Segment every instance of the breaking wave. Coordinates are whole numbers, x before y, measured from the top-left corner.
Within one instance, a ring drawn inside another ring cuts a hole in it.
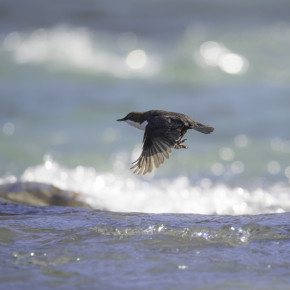
[[[50,158],[47,158],[42,165],[27,168],[19,179],[22,182],[38,182],[52,185],[64,190],[76,192],[80,201],[95,209],[123,212],[168,213],[182,213],[232,215],[279,213],[290,211],[289,188],[278,184],[274,185],[267,189],[257,188],[251,190],[241,187],[231,187],[224,183],[218,183],[214,184],[209,178],[204,178],[199,181],[194,183],[186,176],[180,176],[173,178],[154,178],[150,180],[146,180],[142,177],[124,173],[104,172],[97,172],[94,168],[79,166],[75,168],[67,168],[62,166]],[[15,177],[3,178],[0,183],[16,181]]]

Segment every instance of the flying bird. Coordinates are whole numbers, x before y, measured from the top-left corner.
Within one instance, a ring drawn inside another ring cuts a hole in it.
[[[185,114],[158,110],[151,110],[146,112],[132,112],[128,114],[123,118],[116,120],[119,121],[125,121],[130,125],[145,131],[143,139],[143,147],[141,155],[137,160],[133,162],[133,166],[129,169],[133,169],[135,173],[144,175],[151,172],[154,166],[157,168],[164,163],[165,160],[169,158],[172,148],[177,149],[187,149],[188,147],[183,144],[187,139],[182,139],[188,129],[193,129],[202,133],[208,134],[214,131],[214,128],[200,123],[194,120]]]

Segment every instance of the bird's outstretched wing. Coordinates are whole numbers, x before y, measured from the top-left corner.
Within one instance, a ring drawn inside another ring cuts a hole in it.
[[[130,168],[134,170],[134,173],[146,175],[144,174],[149,173],[153,170],[154,165],[157,169],[167,159],[168,159],[172,149],[176,143],[176,140],[179,138],[182,127],[182,124],[171,123],[170,121],[163,117],[156,116],[153,121],[149,122],[145,129],[143,141],[143,149],[141,154],[139,158],[133,163],[134,165]]]

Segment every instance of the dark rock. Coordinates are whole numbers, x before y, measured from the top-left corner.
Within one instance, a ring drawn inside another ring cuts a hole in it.
[[[39,206],[61,206],[82,207],[89,208],[91,207],[81,200],[81,195],[77,193],[72,191],[62,190],[52,185],[34,182],[24,182],[18,181],[14,183],[9,183],[0,185],[0,198],[3,202],[4,200],[20,204]]]

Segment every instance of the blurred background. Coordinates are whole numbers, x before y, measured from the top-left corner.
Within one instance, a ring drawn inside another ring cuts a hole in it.
[[[52,163],[67,168],[90,168],[97,173],[108,172],[115,175],[130,174],[129,165],[140,153],[143,132],[114,121],[131,111],[145,111],[151,109],[160,109],[185,113],[197,120],[216,128],[214,134],[206,135],[191,131],[187,134],[189,149],[174,151],[170,158],[154,175],[163,177],[186,176],[191,180],[207,183],[222,183],[245,187],[261,186],[266,187],[289,183],[290,175],[290,56],[290,2],[281,0],[235,1],[222,0],[218,1],[157,0],[81,1],[0,0],[0,176],[20,176],[29,168],[40,164],[49,169]]]
[[[59,289],[94,289],[97,284],[99,289],[193,289],[239,289],[289,289],[290,137],[290,0],[36,0],[0,0],[0,259],[3,263],[0,275],[2,289],[47,289],[55,287]],[[143,132],[116,120],[133,111],[145,111],[159,109],[184,113],[205,124],[216,128],[209,136],[192,130],[186,133],[188,150],[173,150],[170,159],[150,175],[137,176],[129,169],[141,152]],[[75,205],[79,208],[57,206],[63,199],[64,205]],[[80,207],[89,205],[95,211]],[[52,205],[47,207],[26,205]]]

